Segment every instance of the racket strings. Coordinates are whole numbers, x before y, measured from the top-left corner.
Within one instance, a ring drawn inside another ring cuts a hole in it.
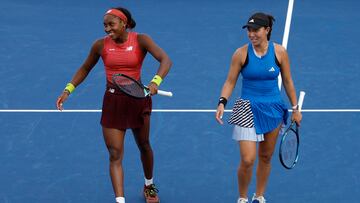
[[[120,89],[130,95],[137,97],[144,97],[146,96],[146,92],[145,91],[139,84],[128,78],[120,76],[118,76],[113,78],[114,80],[114,81]]]
[[[296,162],[298,149],[298,142],[296,133],[294,131],[290,130],[286,135],[281,147],[281,154],[284,164],[290,167]]]

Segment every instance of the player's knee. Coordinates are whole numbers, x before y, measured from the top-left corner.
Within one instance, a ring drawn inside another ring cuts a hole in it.
[[[121,162],[122,160],[122,150],[117,149],[109,147],[108,148],[109,154],[109,158],[110,162],[114,162],[118,161]]]
[[[270,164],[272,156],[272,154],[259,154],[259,161],[264,162],[262,163]]]
[[[151,149],[150,142],[148,141],[144,141],[146,142],[139,143],[138,147],[141,153],[144,154],[153,152],[152,151],[152,147]]]
[[[242,158],[241,161],[241,167],[248,168],[252,168],[254,164],[255,160],[254,158]]]

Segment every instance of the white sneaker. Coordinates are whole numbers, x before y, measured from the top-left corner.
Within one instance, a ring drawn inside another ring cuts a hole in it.
[[[239,197],[237,201],[237,203],[248,203],[248,199],[247,198],[243,198]]]
[[[252,203],[266,203],[266,201],[264,197],[262,196],[258,196],[257,198],[255,193],[252,198]]]

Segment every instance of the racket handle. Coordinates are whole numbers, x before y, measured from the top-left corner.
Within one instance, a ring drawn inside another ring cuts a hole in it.
[[[305,93],[304,91],[300,91],[298,102],[298,110],[301,112],[304,99]]]
[[[173,96],[173,93],[171,92],[160,90],[158,90],[157,93],[158,94],[162,96],[166,96],[171,97]]]

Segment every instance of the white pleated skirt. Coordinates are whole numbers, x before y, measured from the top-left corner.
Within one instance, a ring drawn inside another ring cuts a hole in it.
[[[264,141],[264,134],[256,134],[255,127],[248,128],[239,126],[240,125],[234,125],[233,133],[232,138],[237,141],[250,141],[259,142]]]
[[[235,141],[250,141],[259,142],[264,141],[264,134],[256,134],[255,127],[249,128],[242,127],[238,125],[234,125],[234,127],[232,137]],[[286,129],[286,125],[283,123],[279,132],[279,135],[285,134],[284,133]]]

